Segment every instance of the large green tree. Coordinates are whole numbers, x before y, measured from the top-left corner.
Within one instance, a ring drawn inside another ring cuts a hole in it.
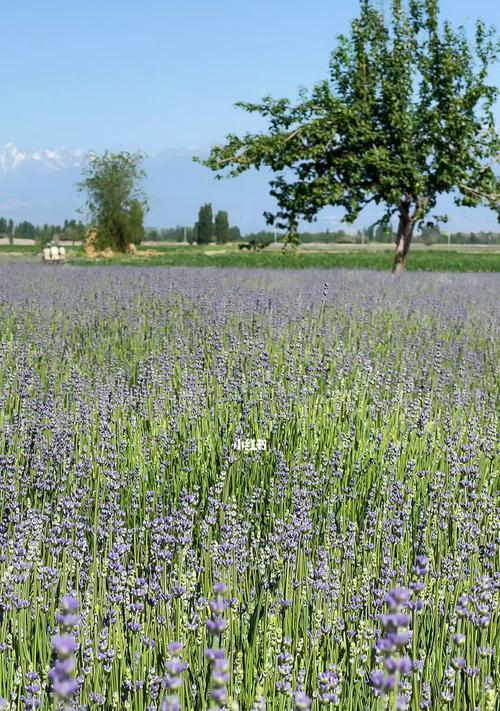
[[[94,154],[89,155],[83,169],[83,179],[78,185],[78,189],[86,194],[86,207],[97,233],[96,246],[101,249],[109,247],[115,251],[124,252],[129,244],[138,244],[144,238],[144,214],[148,207],[146,198],[141,188],[141,182],[146,172],[140,167],[144,157],[142,153],[119,152],[115,153],[106,151],[102,156]]]
[[[296,103],[267,96],[259,103],[238,102],[237,106],[266,118],[270,127],[265,132],[240,136],[230,133],[225,144],[214,148],[205,163],[221,177],[237,175],[250,168],[266,166],[275,173],[269,185],[279,208],[273,213],[265,213],[268,223],[287,230],[290,241],[296,241],[298,219],[313,221],[324,206],[337,206],[345,210],[345,221],[352,223],[369,203],[381,206],[381,222],[386,225],[396,216],[397,226],[394,271],[402,271],[416,225],[444,217],[431,215],[441,194],[452,193],[457,204],[469,206],[486,205],[500,212],[499,182],[494,165],[500,153],[500,144],[493,113],[498,90],[488,82],[488,71],[499,55],[493,29],[477,21],[473,40],[468,39],[465,31],[439,19],[438,0],[393,0],[388,18],[375,0],[361,0],[359,17],[352,22],[349,34],[339,36],[330,60],[330,79],[317,84],[310,93],[304,90]]]

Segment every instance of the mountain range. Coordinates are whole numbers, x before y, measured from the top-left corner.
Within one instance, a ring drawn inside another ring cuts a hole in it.
[[[211,171],[193,161],[194,156],[208,155],[209,147],[169,149],[146,157],[144,163],[147,176],[143,187],[148,197],[150,208],[146,221],[149,226],[164,227],[179,225],[192,225],[195,221],[201,204],[211,202],[215,210],[223,209],[228,211],[231,224],[238,225],[243,233],[265,229],[264,210],[273,210],[274,202],[268,191],[269,174],[266,170],[248,172],[233,180],[217,180]],[[80,148],[48,148],[30,149],[18,147],[12,143],[8,143],[0,148],[0,216],[20,221],[25,219],[37,224],[61,224],[66,218],[81,217],[77,210],[83,206],[83,196],[76,190],[76,184],[81,178],[81,167],[87,152]],[[440,200],[437,211],[448,212],[450,219],[446,229],[468,231],[490,230],[499,231],[498,223],[494,213],[484,208],[475,210],[456,207],[450,197]],[[341,224],[341,211],[330,207],[320,214],[318,222],[305,228],[312,231],[329,229],[352,228]],[[366,210],[355,227],[367,225],[379,218],[380,214],[373,210]]]
[[[215,210],[222,209],[228,210],[231,223],[237,225],[245,232],[265,228],[263,211],[272,207],[265,176],[255,172],[243,176],[238,180],[216,180],[212,171],[192,161],[195,155],[208,155],[208,148],[177,148],[163,151],[146,157],[143,163],[147,176],[143,186],[150,206],[146,221],[149,226],[164,227],[179,225],[192,225],[196,220],[200,205],[211,201]],[[77,192],[76,184],[81,178],[81,168],[87,152],[81,149],[66,148],[58,149],[45,148],[33,150],[9,143],[0,148],[0,215],[18,221],[26,219],[36,224],[59,224],[67,218],[80,217],[78,210],[83,206],[83,196]]]

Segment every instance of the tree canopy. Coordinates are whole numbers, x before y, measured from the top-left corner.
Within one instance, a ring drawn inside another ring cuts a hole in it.
[[[197,223],[195,225],[195,233],[196,241],[200,244],[207,244],[214,240],[214,232],[215,226],[214,226],[212,205],[208,203],[200,207],[198,219]]]
[[[144,156],[140,153],[130,153],[125,151],[116,153],[106,151],[102,156],[90,154],[83,169],[83,179],[78,185],[79,191],[87,193],[86,208],[97,231],[96,244],[101,249],[109,247],[116,251],[124,252],[129,244],[138,244],[144,237],[144,215],[148,207],[146,198],[140,186],[140,182],[145,176],[145,172],[140,166]]]
[[[228,242],[230,235],[230,231],[229,220],[227,211],[220,210],[215,214],[214,227],[214,233],[216,242],[222,244]]]
[[[370,202],[381,207],[380,223],[387,224],[395,215],[398,221],[394,270],[402,270],[416,224],[447,218],[432,214],[440,194],[452,193],[457,204],[468,206],[488,205],[500,214],[499,181],[494,165],[500,155],[500,139],[496,130],[493,109],[499,91],[488,80],[489,67],[497,60],[499,47],[493,30],[478,20],[473,41],[468,38],[464,28],[454,29],[449,21],[440,22],[438,0],[393,0],[388,20],[375,0],[361,0],[359,17],[352,22],[349,35],[339,35],[330,60],[330,78],[315,85],[311,92],[302,89],[298,102],[266,96],[260,103],[238,102],[237,106],[268,119],[268,130],[258,134],[228,135],[224,145],[213,148],[208,159],[200,162],[217,172],[218,177],[236,176],[250,168],[269,167],[274,174],[269,186],[279,208],[265,214],[267,222],[287,231],[289,241],[296,241],[298,220],[314,221],[320,209],[333,205],[344,209],[346,222],[352,223]]]

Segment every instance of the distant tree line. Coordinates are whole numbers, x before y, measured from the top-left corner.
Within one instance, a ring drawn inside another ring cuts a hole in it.
[[[149,241],[166,242],[181,242],[206,244],[212,242],[222,244],[227,242],[254,241],[259,244],[267,244],[275,240],[275,232],[263,230],[242,235],[238,226],[229,226],[228,212],[220,210],[212,217],[212,205],[206,204],[200,208],[198,220],[194,226],[179,226],[167,228],[146,228],[145,239]],[[18,222],[0,216],[0,238],[8,238],[11,243],[14,238],[35,240],[38,244],[43,245],[55,239],[75,242],[84,241],[88,229],[88,225],[74,219],[65,220],[62,225],[53,224],[36,225],[26,220]],[[317,232],[300,232],[300,241],[305,244],[314,242],[348,244],[358,244],[370,242],[377,242],[394,244],[396,235],[390,227],[379,224],[353,233],[342,230],[328,230]],[[491,231],[467,232],[443,232],[437,224],[427,224],[415,236],[415,241],[428,245],[439,244],[465,245],[484,244],[500,244],[500,233]],[[278,233],[277,238],[279,242],[282,235]]]
[[[355,244],[374,242],[395,244],[396,232],[389,227],[377,225],[352,233],[343,230],[314,232],[304,232],[299,234],[300,242],[304,244],[318,242],[324,243]],[[415,241],[428,245],[437,244],[500,244],[500,232],[484,231],[471,233],[461,232],[450,233],[443,231],[436,225],[423,227],[415,236]],[[254,240],[258,243],[268,243],[274,241],[274,232],[264,230],[244,235],[247,241]]]
[[[87,228],[83,223],[74,219],[64,221],[63,225],[46,224],[42,225],[36,225],[26,220],[16,223],[11,219],[0,217],[0,238],[8,238],[11,243],[16,239],[27,239],[34,240],[42,245],[47,243],[55,239],[70,241],[79,241],[84,239]]]
[[[467,232],[445,232],[440,230],[439,226],[435,225],[429,225],[422,228],[419,234],[416,235],[416,241],[420,241],[427,245],[438,244],[500,244],[500,233],[491,231]]]
[[[165,228],[161,229],[153,228],[147,229],[146,240],[151,241],[182,242],[204,244],[213,242],[220,244],[239,241],[241,237],[240,228],[230,225],[227,211],[219,210],[214,217],[212,205],[208,202],[200,207],[197,222],[192,226],[177,226],[173,228]]]
[[[319,242],[324,243],[357,244],[375,242],[394,244],[396,233],[390,229],[379,225],[376,229],[370,227],[354,233],[343,230],[328,230],[317,232],[304,232],[299,235],[301,244]],[[500,233],[489,231],[481,231],[472,233],[460,232],[449,233],[440,231],[439,227],[425,227],[415,235],[415,241],[428,245],[437,244],[495,244],[500,244]],[[196,229],[192,227],[177,226],[169,228],[146,228],[146,237],[147,241],[170,242],[186,242],[191,244],[195,241]],[[214,229],[214,237],[208,241],[224,243],[222,241],[237,242],[243,239],[247,241],[255,241],[259,243],[269,243],[274,241],[274,232],[265,230],[243,234],[238,227],[233,226],[229,228],[229,240],[217,240]],[[277,241],[281,240],[282,235],[277,232]]]
[[[284,235],[273,231],[263,230],[242,235],[238,226],[230,226],[227,211],[220,210],[214,215],[211,203],[206,203],[200,207],[197,221],[194,226],[179,226],[168,228],[146,228],[146,239],[150,241],[181,242],[204,244],[215,243],[238,242],[242,240],[259,244],[268,244],[276,240],[282,241]],[[342,229],[313,232],[301,232],[298,236],[301,243],[309,243],[320,242],[324,243],[357,244],[375,242],[395,244],[396,234],[391,225],[381,222],[353,233]],[[441,230],[438,224],[427,222],[415,236],[415,240],[428,245],[435,244],[500,244],[500,233],[489,231],[482,231],[475,233],[458,232],[450,233]]]

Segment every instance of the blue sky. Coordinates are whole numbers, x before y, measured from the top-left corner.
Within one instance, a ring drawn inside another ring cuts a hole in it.
[[[0,12],[2,39],[0,46],[0,145],[8,142],[30,147],[128,148],[154,152],[170,147],[204,146],[221,140],[228,133],[256,129],[259,121],[232,107],[236,99],[257,100],[266,94],[295,97],[299,85],[309,86],[326,75],[329,56],[336,34],[346,30],[359,5],[355,0],[255,0],[243,3],[237,0],[70,0],[4,0]],[[500,6],[492,0],[442,0],[442,15],[467,26],[477,17],[500,26]],[[499,83],[500,71],[493,78]]]

